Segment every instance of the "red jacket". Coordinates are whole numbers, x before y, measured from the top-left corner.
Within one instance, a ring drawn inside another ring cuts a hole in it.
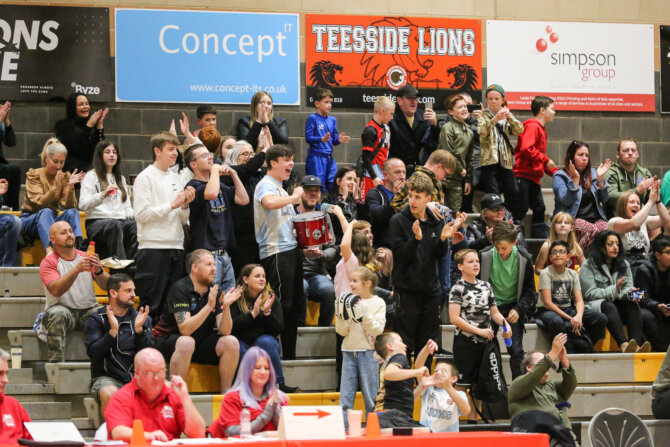
[[[546,154],[546,148],[547,136],[545,128],[537,119],[528,119],[523,123],[524,127],[523,132],[519,135],[514,152],[515,161],[514,172],[516,177],[528,179],[539,185],[543,175],[546,174],[552,176],[559,170],[556,166],[553,170],[546,169],[546,164],[550,159]]]
[[[17,444],[19,438],[33,439],[24,425],[24,422],[32,422],[26,411],[17,400],[2,393],[0,396],[0,413],[1,417],[0,424],[0,444],[4,445],[11,444]]]

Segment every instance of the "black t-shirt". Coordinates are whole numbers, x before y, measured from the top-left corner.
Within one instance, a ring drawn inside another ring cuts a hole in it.
[[[414,377],[399,381],[395,381],[383,380],[383,387],[380,391],[380,394],[383,394],[383,410],[396,409],[402,411],[407,414],[410,418],[413,418],[414,406],[414,395],[413,393],[415,381]],[[394,364],[405,370],[410,369],[410,365],[405,354],[395,354],[387,361],[383,368],[384,373],[389,365]]]
[[[189,312],[191,316],[196,314],[208,303],[209,287],[202,297],[194,289],[190,276],[186,276],[173,284],[168,293],[163,311],[158,322],[154,328],[154,337],[162,337],[180,332],[174,315],[179,312]],[[197,343],[202,340],[213,332],[217,330],[216,323],[216,317],[221,311],[220,305],[218,304],[220,295],[223,291],[219,290],[217,297],[217,305],[200,327],[194,331],[191,335]]]
[[[580,218],[590,223],[594,223],[600,219],[596,204],[595,199],[590,189],[582,187],[582,195],[577,214],[575,218]]]
[[[207,183],[193,178],[186,185],[195,188],[195,198],[190,204],[190,238],[188,251],[204,248],[210,250],[226,250],[235,245],[234,240],[232,210],[231,206],[234,202],[235,188],[221,182],[218,197],[213,200],[205,200],[204,195]]]

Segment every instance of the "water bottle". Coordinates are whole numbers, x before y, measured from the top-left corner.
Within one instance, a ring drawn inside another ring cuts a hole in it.
[[[240,412],[240,438],[245,439],[250,438],[251,436],[250,417],[250,413],[245,404]]]
[[[506,346],[509,347],[512,345],[512,341],[511,337],[506,337],[503,335],[503,339]],[[508,334],[507,333],[508,331],[507,328],[507,324],[503,324],[502,328],[503,334]]]
[[[10,298],[10,293],[9,289],[5,289],[4,294],[4,298],[6,299]]]

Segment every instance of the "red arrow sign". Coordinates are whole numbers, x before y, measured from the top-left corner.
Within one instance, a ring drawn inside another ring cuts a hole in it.
[[[318,409],[314,411],[316,412],[308,413],[310,412],[302,413],[294,413],[295,416],[317,416],[317,420],[318,419],[331,415],[332,414]]]

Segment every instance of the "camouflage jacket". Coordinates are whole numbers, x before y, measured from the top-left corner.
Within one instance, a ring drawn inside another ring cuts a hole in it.
[[[512,169],[514,163],[513,146],[503,141],[504,149],[499,155],[497,139],[499,138],[498,131],[493,120],[494,116],[487,108],[480,116],[478,120],[478,127],[480,138],[480,167],[499,164],[506,169]],[[504,124],[504,130],[508,137],[516,136],[523,132],[523,124],[511,114]]]

